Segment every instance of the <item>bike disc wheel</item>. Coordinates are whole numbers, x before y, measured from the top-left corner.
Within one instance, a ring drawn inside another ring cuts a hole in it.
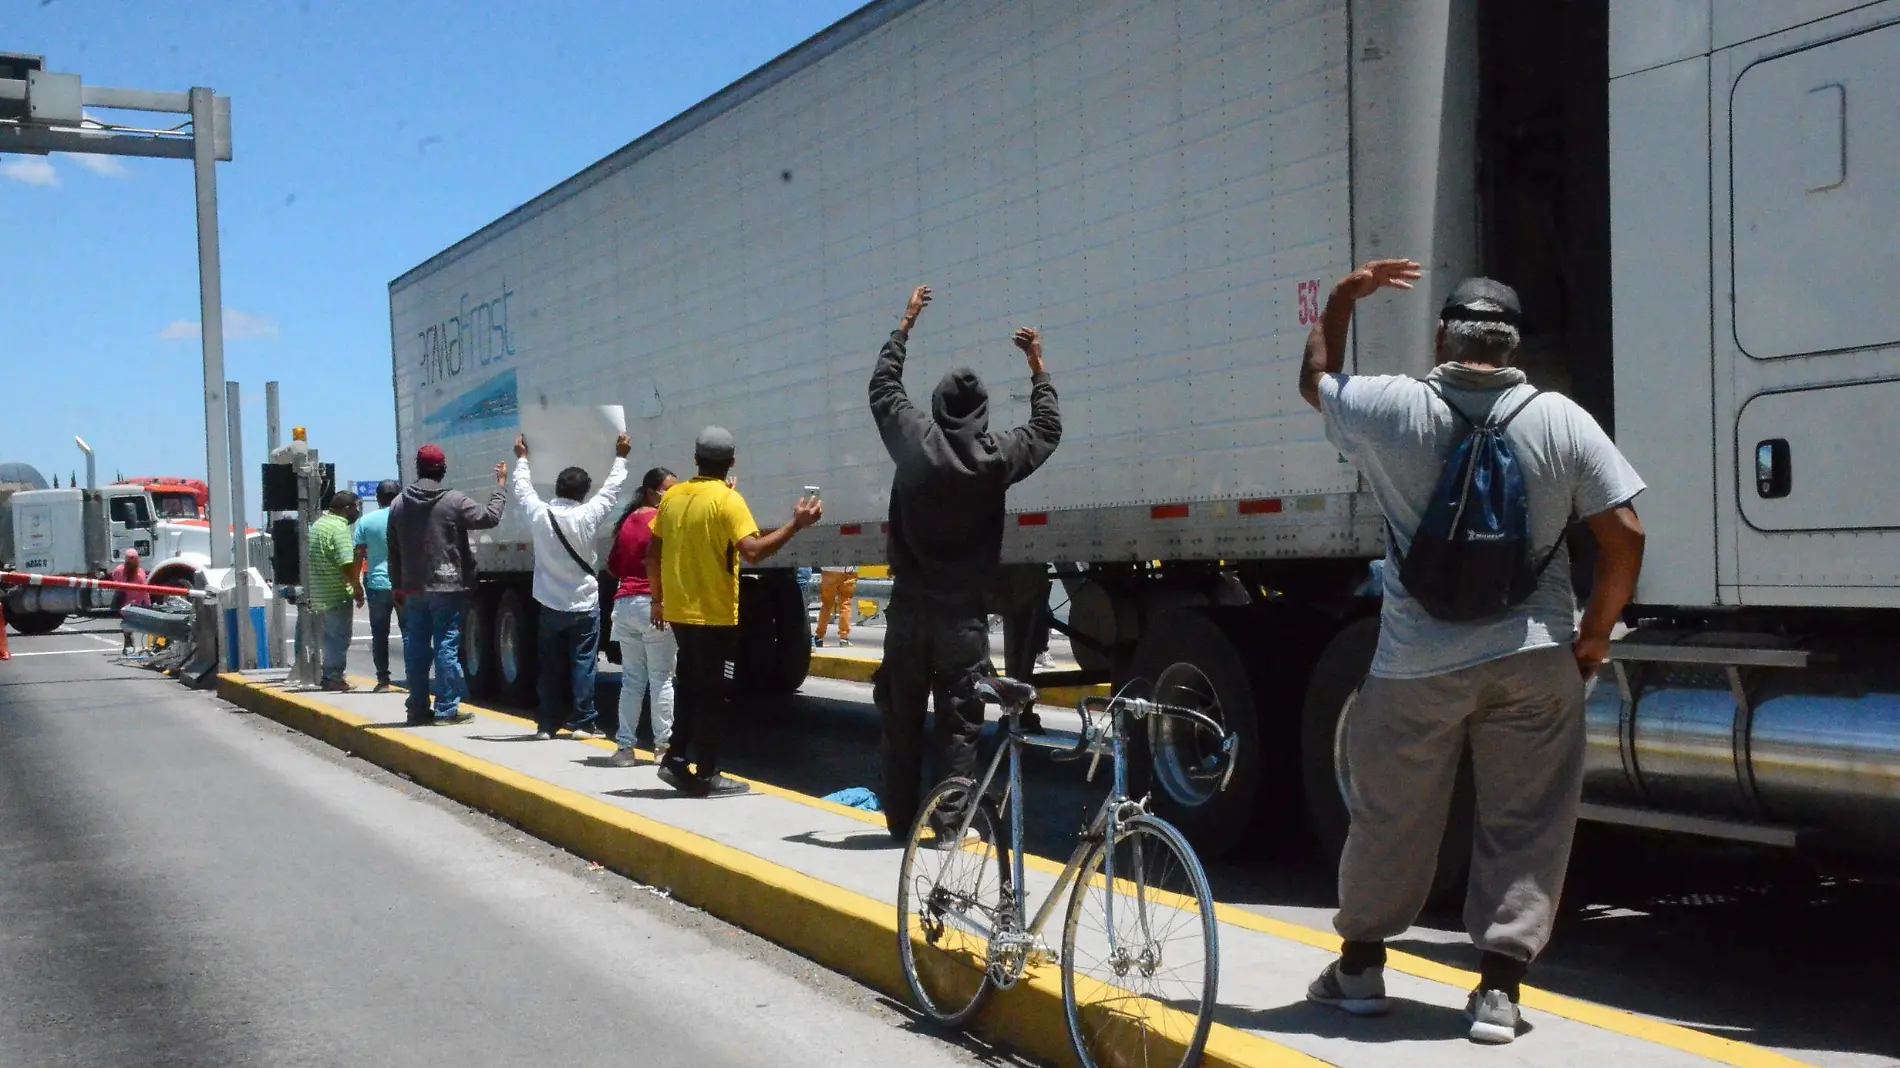
[[[1185,838],[1172,825],[1148,815],[1120,823],[1115,843],[1098,845],[1084,864],[1068,905],[1062,944],[1063,994],[1072,1040],[1084,1068],[1158,1068],[1198,1065],[1208,1036],[1217,995],[1218,935],[1212,895],[1203,869]],[[1112,847],[1114,884],[1104,876]]]
[[[978,797],[967,834],[954,846],[940,842],[936,828],[943,821],[952,825],[975,795],[975,784],[967,778],[953,778],[938,785],[927,797],[905,848],[898,891],[898,939],[901,962],[916,1007],[932,1020],[946,1027],[961,1027],[979,1011],[994,989],[990,968],[990,938],[1013,907],[1008,877],[1007,850],[993,803]]]

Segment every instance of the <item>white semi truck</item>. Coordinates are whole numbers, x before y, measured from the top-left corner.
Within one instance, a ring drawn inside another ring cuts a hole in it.
[[[872,358],[916,283],[938,291],[913,339],[909,385],[922,391],[953,364],[973,365],[992,385],[998,425],[1025,413],[1027,383],[1009,331],[1040,325],[1062,404],[1065,438],[1049,467],[1012,492],[1005,553],[1012,565],[1062,565],[1077,656],[1102,679],[1141,680],[1210,709],[1242,737],[1233,787],[1214,791],[1205,739],[1162,731],[1149,739],[1157,801],[1213,851],[1263,831],[1307,826],[1336,847],[1345,830],[1338,738],[1377,632],[1367,573],[1384,540],[1377,507],[1295,390],[1300,348],[1332,282],[1359,260],[1406,255],[1428,264],[1423,293],[1368,301],[1357,313],[1350,370],[1421,375],[1431,365],[1435,307],[1456,279],[1480,271],[1515,284],[1527,308],[1526,368],[1593,411],[1644,475],[1649,554],[1629,631],[1589,701],[1588,818],[1892,859],[1900,837],[1900,305],[1887,292],[1900,264],[1900,0],[1097,0],[1069,4],[880,0],[398,278],[389,286],[399,459],[429,440],[448,448],[453,484],[480,489],[533,405],[624,404],[635,464],[687,469],[694,432],[716,422],[737,435],[740,485],[764,523],[784,519],[804,485],[823,486],[827,522],[797,539],[773,567],[881,562],[890,468],[865,406]],[[476,546],[485,583],[466,646],[478,687],[522,690],[531,674],[530,537],[513,514]],[[755,683],[789,690],[806,671],[805,622],[789,570],[749,574],[743,610]],[[1590,547],[1579,544],[1573,575],[1588,584]]]

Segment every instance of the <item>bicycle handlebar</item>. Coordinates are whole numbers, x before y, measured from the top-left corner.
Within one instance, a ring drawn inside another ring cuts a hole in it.
[[[1184,720],[1206,729],[1219,738],[1224,767],[1219,786],[1220,791],[1226,789],[1234,770],[1237,736],[1227,730],[1222,724],[1197,710],[1169,705],[1144,698],[1108,697],[1089,696],[1081,699],[1077,706],[1083,720],[1083,727],[1076,746],[1065,755],[1067,759],[1079,759],[1095,742],[1090,723],[1090,713],[1111,714],[1120,706],[1138,721],[1153,715]]]

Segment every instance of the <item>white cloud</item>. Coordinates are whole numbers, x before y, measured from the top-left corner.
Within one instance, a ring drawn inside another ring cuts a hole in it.
[[[33,155],[0,162],[0,176],[31,185],[54,187],[59,184],[57,173],[48,160]]]
[[[115,157],[105,155],[83,154],[63,154],[80,166],[98,175],[114,178],[125,178],[129,173],[123,164]]]
[[[266,316],[254,315],[226,307],[223,313],[225,341],[244,341],[277,338],[280,333],[278,326]],[[196,339],[200,337],[201,330],[199,322],[180,319],[168,324],[159,335],[162,340],[173,341]]]

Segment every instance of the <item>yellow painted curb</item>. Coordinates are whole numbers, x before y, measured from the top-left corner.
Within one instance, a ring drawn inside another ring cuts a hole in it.
[[[419,785],[504,819],[544,840],[646,883],[666,889],[675,897],[909,1003],[910,994],[898,960],[895,908],[706,838],[454,750],[400,728],[374,727],[369,720],[234,673],[219,675],[218,696],[406,776]],[[1075,1064],[1057,970],[1041,968],[1011,990],[999,993],[977,1022],[977,1031],[1033,1055],[1065,1064]],[[1256,1036],[1217,1024],[1210,1031],[1204,1063],[1219,1068],[1316,1068],[1326,1062]],[[516,719],[481,709],[491,718]]]
[[[1813,1068],[1807,1064],[1777,1052],[1698,1031],[1687,1027],[1525,986],[1521,990],[1520,1004],[1552,1015],[1738,1068]],[[1273,918],[1232,905],[1217,903],[1214,911],[1219,922],[1336,954],[1341,941],[1336,934]],[[1466,990],[1476,987],[1479,974],[1410,954],[1390,950],[1386,967],[1392,971]],[[843,816],[883,829],[885,822],[879,814],[859,810],[755,780],[727,774],[748,783],[754,791]],[[465,703],[462,708],[486,717],[532,729],[534,721]],[[1052,859],[1025,853],[1024,865],[1047,875],[1060,875],[1063,865]],[[613,742],[583,739],[585,743],[611,752]],[[898,996],[908,999],[907,991],[899,990]]]
[[[869,684],[880,665],[880,660],[815,652],[811,657],[809,675],[815,677]],[[1051,687],[1040,691],[1040,704],[1072,708],[1085,696],[1110,696],[1110,688],[1106,683],[1092,685]]]

